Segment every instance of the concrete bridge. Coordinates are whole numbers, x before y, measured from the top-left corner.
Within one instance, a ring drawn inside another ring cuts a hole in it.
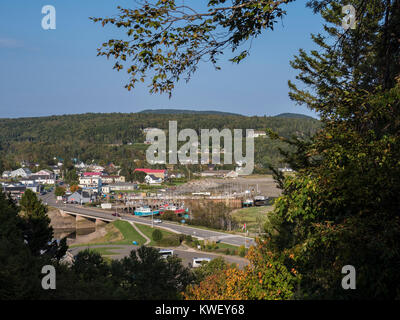
[[[59,209],[60,213],[62,217],[75,217],[75,228],[78,229],[90,229],[95,228],[96,230],[101,227],[102,227],[108,223],[115,220],[115,219],[99,216],[94,217],[93,215],[88,215],[84,213],[75,212]]]

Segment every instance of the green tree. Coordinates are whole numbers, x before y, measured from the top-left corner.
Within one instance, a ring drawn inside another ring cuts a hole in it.
[[[221,271],[227,269],[228,265],[223,258],[219,257],[214,259],[213,259],[209,262],[204,264],[197,268],[195,268],[194,273],[196,279],[196,283],[199,283],[204,280],[208,277]]]
[[[115,58],[116,62],[113,68],[119,71],[123,69],[128,60],[133,62],[126,67],[131,80],[125,87],[129,90],[134,87],[138,81],[144,82],[147,75],[153,74],[149,87],[151,93],[166,92],[170,94],[174,87],[174,83],[184,76],[187,81],[197,69],[199,62],[203,59],[210,61],[216,69],[220,69],[217,63],[218,57],[228,48],[235,52],[256,37],[266,29],[273,29],[277,19],[286,14],[282,6],[294,0],[282,0],[278,1],[262,0],[257,1],[249,0],[239,0],[230,5],[225,5],[226,0],[208,0],[200,10],[192,8],[174,0],[159,0],[154,3],[148,2],[140,5],[136,8],[130,9],[119,7],[119,15],[111,18],[90,18],[95,22],[100,22],[103,26],[110,24],[126,30],[129,41],[121,39],[111,39],[98,49],[98,55]],[[231,58],[231,62],[238,63],[249,55],[249,49],[245,49]]]
[[[157,249],[143,246],[136,251],[132,251],[130,256],[121,260],[122,271],[120,273],[122,276],[122,281],[131,299],[149,300],[158,299],[166,300],[171,299],[182,299],[181,294],[184,290],[193,280],[193,276],[190,270],[182,265],[181,260],[175,256],[170,257],[164,260],[160,255]]]
[[[74,168],[67,171],[66,172],[64,176],[64,181],[70,185],[75,185],[79,184],[79,177],[77,173],[76,172],[75,168]]]
[[[145,177],[148,175],[144,172],[140,171],[135,171],[132,175],[132,180],[135,181],[139,182],[140,183],[144,183],[145,181]]]
[[[47,214],[48,208],[37,197],[35,193],[28,189],[25,192],[21,199],[20,204],[21,208],[24,238],[33,255],[40,255],[42,250],[47,250],[49,247],[48,243],[51,242],[53,235],[53,230],[50,224],[50,220]]]
[[[38,265],[30,250],[25,244],[23,234],[20,227],[21,223],[21,219],[18,214],[19,210],[15,203],[11,200],[7,198],[5,194],[1,192],[0,195],[0,300],[11,299],[23,299],[32,298],[39,278],[39,272]]]
[[[65,188],[58,186],[56,186],[55,191],[55,196],[64,196],[66,192]]]
[[[347,299],[352,298],[375,298],[394,299],[400,297],[399,285],[400,279],[396,265],[400,258],[400,236],[399,203],[400,181],[399,176],[400,142],[398,133],[400,120],[400,87],[399,83],[400,67],[400,47],[394,43],[400,39],[400,29],[398,23],[400,16],[398,1],[370,1],[354,1],[358,21],[356,29],[345,32],[341,29],[341,9],[346,1],[311,1],[308,5],[323,16],[327,23],[325,30],[328,36],[313,35],[313,39],[320,49],[309,54],[301,50],[291,65],[300,72],[297,79],[302,81],[305,88],[300,89],[289,81],[291,98],[320,113],[324,128],[308,142],[299,139],[289,140],[297,149],[296,153],[288,156],[287,161],[298,171],[294,177],[277,177],[284,193],[275,203],[276,207],[265,227],[269,238],[265,245],[290,269],[295,269],[300,278],[295,297],[308,298]],[[357,271],[357,290],[343,290],[340,283],[343,276],[341,270],[344,265],[353,265]],[[285,258],[289,252],[293,259]]]

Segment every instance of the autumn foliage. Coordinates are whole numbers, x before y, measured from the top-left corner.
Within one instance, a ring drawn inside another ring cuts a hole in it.
[[[250,248],[246,257],[251,263],[242,270],[234,267],[227,267],[220,271],[209,276],[198,284],[189,286],[185,294],[185,299],[192,300],[245,300],[262,299],[273,300],[290,299],[294,293],[295,284],[297,280],[297,273],[295,269],[289,271],[282,262],[282,258],[274,256],[273,254],[265,249],[265,245],[261,240],[257,240],[257,246]],[[285,256],[286,260],[291,258]]]

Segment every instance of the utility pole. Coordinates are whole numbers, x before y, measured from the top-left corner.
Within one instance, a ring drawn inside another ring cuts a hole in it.
[[[244,224],[244,226],[245,236],[244,234],[245,243],[244,246],[246,251],[247,242],[246,239],[246,224]]]

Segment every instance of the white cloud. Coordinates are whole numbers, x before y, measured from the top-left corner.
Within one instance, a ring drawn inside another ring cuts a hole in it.
[[[0,48],[19,48],[23,46],[18,40],[9,38],[0,38]]]

